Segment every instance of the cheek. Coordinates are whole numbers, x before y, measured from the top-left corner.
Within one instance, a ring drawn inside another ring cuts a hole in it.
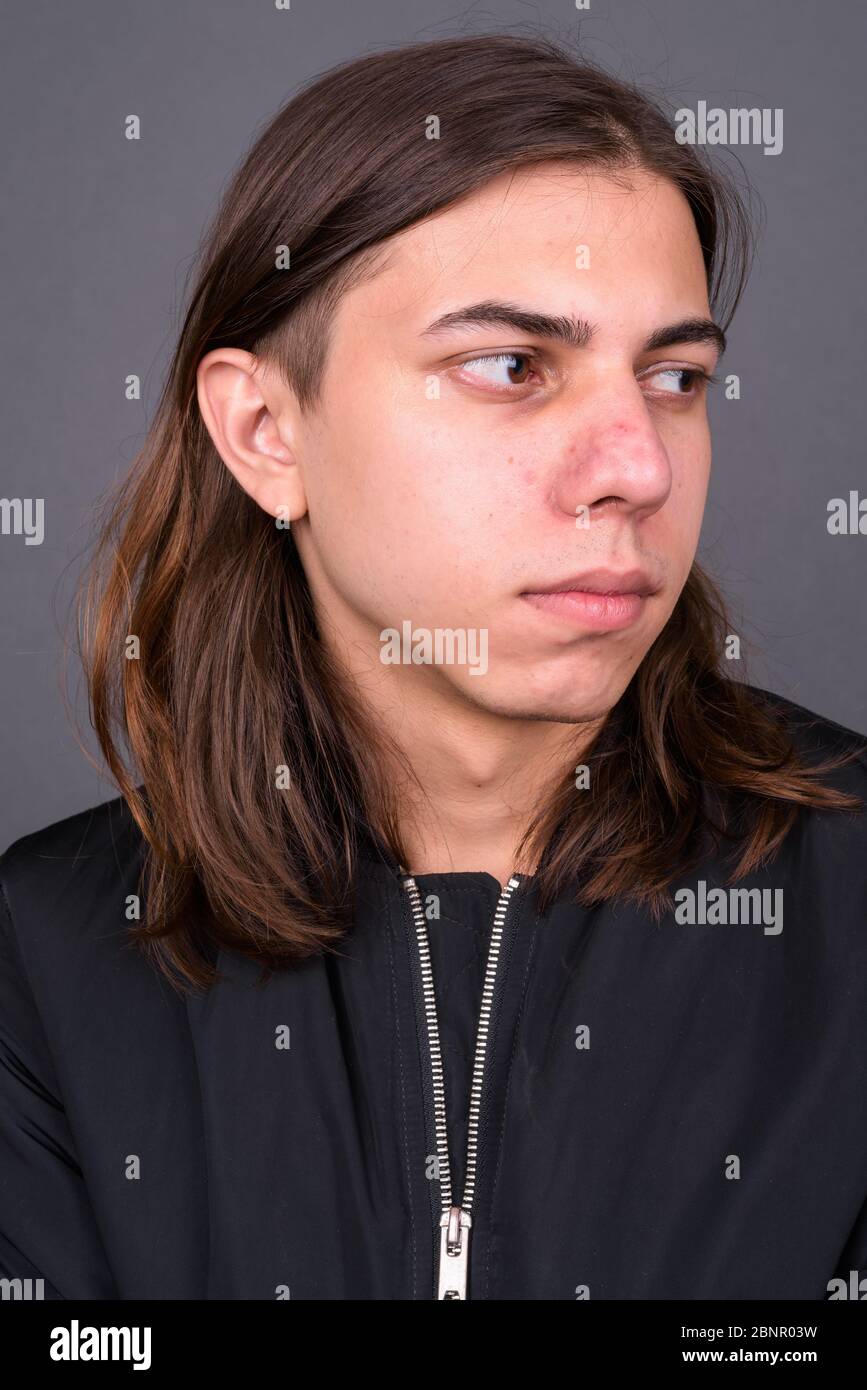
[[[461,603],[480,598],[496,576],[499,550],[507,550],[508,512],[523,488],[522,472],[532,480],[532,472],[492,448],[489,434],[470,439],[464,431],[438,413],[438,402],[411,403],[390,398],[388,409],[378,413],[363,399],[346,402],[317,442],[316,459],[308,494],[311,523],[328,570],[344,591],[349,586],[361,604],[386,611],[408,606],[421,621],[461,611]]]
[[[684,580],[689,572],[698,546],[706,502],[709,474],[709,459],[693,454],[688,467],[675,473],[670,498],[665,510],[668,515],[668,533],[670,540],[670,552]]]
[[[504,507],[519,485],[512,460],[492,443],[490,427],[470,430],[443,402],[425,401],[421,406],[411,402],[396,407],[388,420],[382,422],[376,442],[377,458],[371,468],[390,494],[390,504],[426,555],[438,551],[460,555],[485,543],[486,535],[499,524]]]
[[[679,431],[665,441],[672,473],[672,492],[686,520],[703,510],[709,484],[711,460],[711,440],[706,422],[699,427]]]

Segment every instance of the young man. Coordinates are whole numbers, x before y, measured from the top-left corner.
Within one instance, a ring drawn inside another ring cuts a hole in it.
[[[743,215],[735,197],[646,98],[537,40],[461,39],[374,55],[326,75],[282,110],[244,162],[217,217],[149,444],[120,497],[94,571],[88,667],[94,722],[122,797],[17,842],[0,861],[3,903],[0,1267],[8,1277],[40,1277],[62,1298],[445,1299],[823,1298],[867,1262],[867,991],[865,755],[858,736],[729,676],[724,612],[695,558],[711,462],[706,397],[747,262]]]

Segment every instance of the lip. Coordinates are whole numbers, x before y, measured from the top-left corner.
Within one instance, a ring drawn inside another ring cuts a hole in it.
[[[635,623],[643,613],[647,600],[659,589],[647,573],[639,569],[618,572],[606,569],[598,569],[574,576],[553,585],[522,592],[521,597],[538,609],[587,629],[598,631],[613,631],[628,627]]]

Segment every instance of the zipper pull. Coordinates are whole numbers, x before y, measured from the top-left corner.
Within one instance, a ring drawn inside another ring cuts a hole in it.
[[[467,1300],[470,1231],[472,1224],[470,1213],[455,1205],[443,1211],[440,1222],[441,1233],[440,1246],[438,1300],[452,1299]]]

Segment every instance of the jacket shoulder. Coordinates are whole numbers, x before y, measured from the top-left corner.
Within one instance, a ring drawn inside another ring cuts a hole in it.
[[[89,863],[100,864],[107,859],[121,868],[141,851],[143,837],[124,798],[117,796],[28,833],[12,842],[0,856],[0,876],[15,878],[28,872],[51,876],[65,876],[69,869]]]
[[[748,685],[747,689],[755,700],[767,706],[787,728],[793,739],[805,751],[811,748],[822,755],[848,751],[860,751],[861,760],[867,757],[867,735],[836,721],[785,696],[756,685]]]
[[[753,698],[765,706],[785,729],[796,751],[808,762],[815,763],[851,754],[851,759],[840,770],[838,776],[847,783],[860,784],[861,792],[867,792],[867,736],[797,703],[791,699],[754,685],[748,685],[747,689]]]
[[[84,929],[89,924],[100,930],[100,906],[109,901],[115,903],[120,892],[135,892],[141,868],[144,839],[123,797],[119,796],[59,820],[15,840],[0,857],[0,899],[7,915],[16,923],[63,921],[67,928],[73,923]]]

